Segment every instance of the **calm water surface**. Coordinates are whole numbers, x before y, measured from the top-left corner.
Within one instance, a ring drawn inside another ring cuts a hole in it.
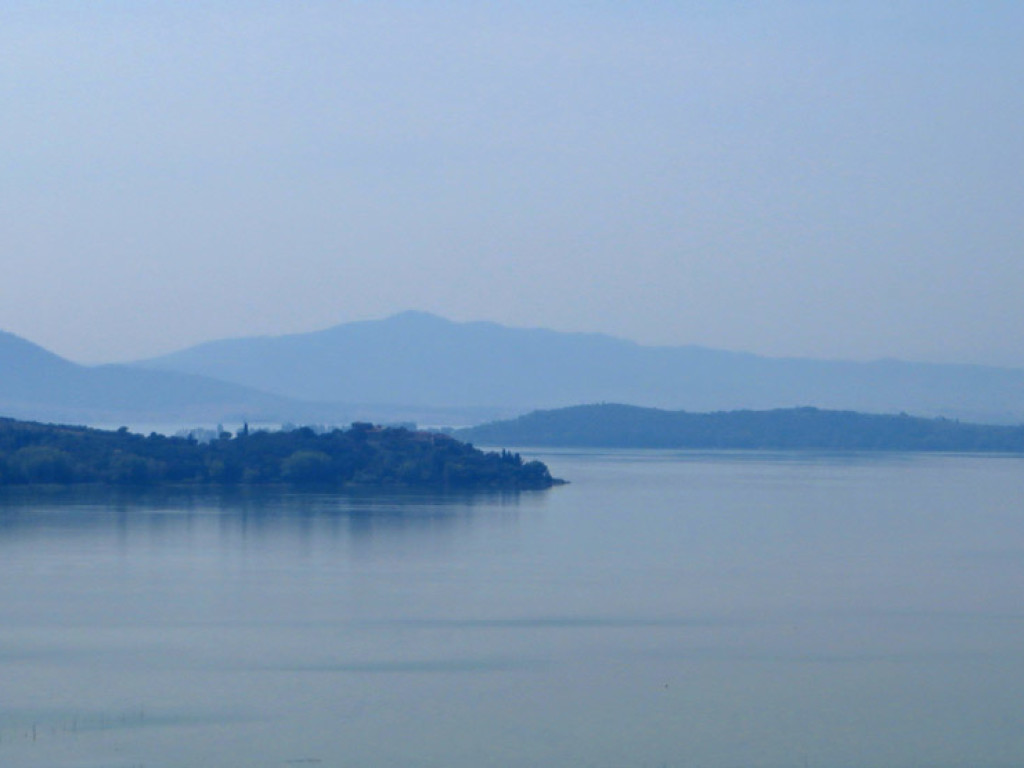
[[[1005,768],[1024,765],[1024,459],[970,456],[546,452],[537,455],[573,484],[546,492],[469,496],[395,495],[10,493],[0,496],[0,573],[4,594],[0,639],[0,765],[7,767],[159,768],[304,766],[592,766]]]

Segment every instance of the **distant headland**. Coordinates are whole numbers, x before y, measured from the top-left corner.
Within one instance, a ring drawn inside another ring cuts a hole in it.
[[[958,420],[826,410],[807,407],[759,411],[745,410],[697,413],[614,404],[597,404],[531,412],[512,420],[500,421],[455,431],[454,436],[486,445],[572,447],[758,450],[811,450],[993,452],[1024,453],[1024,426],[1000,426],[963,423]]]
[[[563,482],[553,478],[543,462],[523,460],[518,453],[482,451],[449,436],[400,428],[378,427],[368,423],[353,423],[350,428],[319,432],[309,427],[278,431],[250,431],[247,426],[234,435],[226,432],[205,443],[192,438],[134,434],[124,428],[114,431],[22,421],[0,417],[0,485],[89,484],[144,486],[165,485],[262,485],[285,484],[310,487],[407,487],[441,489],[544,489]]]

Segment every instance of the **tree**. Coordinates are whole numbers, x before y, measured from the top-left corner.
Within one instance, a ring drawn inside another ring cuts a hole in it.
[[[311,483],[324,483],[331,482],[334,478],[331,459],[327,454],[319,451],[296,451],[282,462],[282,478],[288,482],[304,484]]]

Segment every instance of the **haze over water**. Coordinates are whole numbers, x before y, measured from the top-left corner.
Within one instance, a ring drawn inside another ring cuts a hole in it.
[[[212,421],[251,411],[213,385],[208,406],[187,401],[185,382],[145,378],[146,399],[128,408],[140,372],[76,367],[28,344],[86,364],[148,359],[214,339],[304,333],[418,308],[459,320],[610,335],[649,346],[696,346],[782,358],[1024,366],[1024,99],[1024,3],[992,1],[516,3],[7,3],[0,7],[0,233],[0,326],[9,356],[0,361],[6,415],[79,412],[52,420],[185,419],[191,405]],[[1024,765],[1024,458],[958,456],[555,452],[537,455],[573,484],[546,492],[498,495],[219,493],[0,490],[0,766],[6,768],[259,768],[294,766],[461,768],[1019,768]],[[880,387],[841,377],[858,396],[823,406],[1018,422],[1018,407],[977,388],[981,372],[964,367],[951,391],[969,393],[984,406],[960,410],[899,374],[899,402],[865,403]],[[517,399],[496,401],[497,382],[483,389],[481,403],[515,409],[605,401],[656,406],[648,391],[553,398],[502,377]],[[370,382],[414,381],[422,405],[472,406],[445,382],[429,398],[406,345],[371,350],[402,365]],[[660,402],[691,411],[780,405],[746,402],[712,376],[712,389],[729,403]],[[372,421],[470,422],[408,413]],[[533,352],[517,368],[551,384]],[[333,402],[340,370],[312,400]],[[822,404],[785,391],[785,406]],[[691,377],[660,374],[679,393]]]
[[[14,768],[45,766],[275,766],[305,764],[332,766],[812,766],[1004,768],[1024,764],[1024,613],[1019,606],[1024,547],[1020,517],[1023,459],[963,456],[555,452],[539,455],[573,484],[538,494],[460,496],[409,494],[325,495],[7,493],[0,500],[0,577],[7,586],[0,640],[0,764]]]

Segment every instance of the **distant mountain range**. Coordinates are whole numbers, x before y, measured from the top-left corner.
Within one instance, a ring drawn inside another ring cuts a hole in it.
[[[774,358],[695,347],[650,347],[603,335],[505,327],[491,322],[459,323],[421,312],[406,312],[383,320],[349,323],[312,333],[215,341],[137,364],[149,369],[201,375],[300,400],[468,408],[511,415],[529,410],[599,402],[623,402],[646,406],[697,411],[780,408],[802,406],[884,413],[902,412],[996,423],[1024,422],[1024,371],[994,367],[877,361],[868,363]]]
[[[1024,453],[1024,426],[978,425],[947,419],[822,410],[811,408],[695,413],[612,404],[601,404],[532,412],[517,418],[454,431],[456,438],[490,446],[690,449],[912,451],[995,452]]]
[[[774,358],[695,347],[650,347],[603,335],[505,327],[491,322],[459,323],[421,312],[406,312],[383,320],[347,323],[318,332],[214,341],[130,365],[83,366],[67,361],[21,338],[0,332],[0,416],[84,423],[143,421],[221,421],[250,420],[345,423],[352,420],[391,421],[468,425],[538,409],[601,402],[626,402],[644,406],[693,411],[783,408],[801,406],[880,413],[902,412],[992,423],[1024,423],[1024,370],[978,366],[929,364],[883,361],[868,363]]]
[[[289,414],[296,406],[285,398],[254,391],[243,386],[188,374],[154,371],[120,365],[84,366],[73,363],[12,334],[0,332],[0,415],[63,422],[94,422],[174,418],[183,420],[214,421],[242,418],[247,414]]]

